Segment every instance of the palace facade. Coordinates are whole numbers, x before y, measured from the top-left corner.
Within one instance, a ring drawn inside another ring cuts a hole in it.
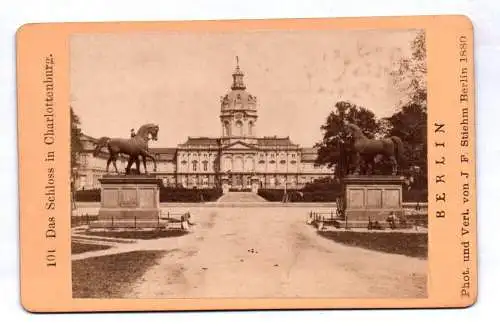
[[[315,162],[317,155],[315,148],[303,148],[292,142],[289,137],[259,137],[256,131],[258,117],[257,106],[257,98],[248,92],[243,79],[244,75],[238,64],[232,75],[233,79],[230,91],[220,98],[220,111],[221,137],[216,138],[202,137],[188,137],[187,141],[174,148],[150,148],[150,152],[155,155],[157,163],[157,171],[153,173],[153,163],[148,161],[148,171],[161,178],[166,187],[204,188],[221,187],[225,190],[248,188],[255,191],[259,188],[280,188],[297,189],[316,179],[332,176],[333,170],[325,166],[317,166]],[[78,189],[100,188],[99,179],[105,174],[107,155],[105,149],[97,156],[93,157],[96,139],[85,135],[81,138],[84,149],[80,156],[80,164],[75,182]],[[120,171],[124,171],[126,164],[126,158],[122,156],[117,164]],[[109,171],[113,173],[114,169],[111,163]]]

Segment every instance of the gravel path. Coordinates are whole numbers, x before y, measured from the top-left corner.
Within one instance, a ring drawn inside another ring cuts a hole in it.
[[[197,224],[193,232],[181,238],[140,241],[135,245],[143,250],[173,250],[160,260],[159,264],[149,269],[133,286],[128,298],[155,298],[238,297],[242,298],[257,297],[426,297],[427,260],[345,246],[319,236],[313,228],[305,224],[308,208],[260,208],[256,207],[234,208],[202,208],[193,214],[193,219]]]

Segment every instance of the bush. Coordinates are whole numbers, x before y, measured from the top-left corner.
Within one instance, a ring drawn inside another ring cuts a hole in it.
[[[232,192],[250,192],[253,191],[249,188],[230,188],[229,190]]]
[[[162,187],[160,190],[160,202],[192,202],[215,201],[222,195],[222,191],[214,188],[206,189],[198,189],[176,188],[166,188]],[[101,202],[100,189],[90,189],[88,190],[80,190],[75,193],[75,200],[78,202]]]
[[[195,202],[214,201],[218,199],[222,194],[222,190],[214,188],[204,189],[198,189],[176,188],[163,188],[163,186],[160,190],[160,202]]]
[[[317,179],[313,181],[306,184],[302,190],[302,191],[306,192],[325,191],[329,191],[333,192],[340,193],[342,188],[340,182],[337,181],[329,177],[324,177],[326,178]]]
[[[428,190],[426,189],[410,189],[410,190],[403,188],[403,202],[427,202],[428,200]]]
[[[283,197],[284,190],[280,189],[259,189],[258,191],[258,195],[269,201],[276,202],[276,201],[280,201],[284,198]]]
[[[77,190],[75,194],[75,201],[80,202],[101,202],[100,189],[88,189],[86,190]]]
[[[301,190],[287,190],[288,198],[288,202],[336,202],[336,199],[342,194],[340,186],[336,186],[328,190],[318,190],[319,187],[314,190],[305,187]],[[409,191],[403,188],[403,202],[427,202],[427,189],[419,190],[414,189]],[[259,189],[258,195],[269,201],[276,202],[283,200],[284,190],[282,189]]]
[[[340,193],[333,191],[307,191],[287,190],[288,200],[290,202],[335,202],[337,197]],[[258,195],[264,198],[269,201],[276,202],[283,200],[284,190],[282,189],[259,189]]]

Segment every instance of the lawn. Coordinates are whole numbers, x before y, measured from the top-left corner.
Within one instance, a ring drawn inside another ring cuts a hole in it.
[[[146,240],[163,238],[170,237],[177,237],[182,236],[187,234],[189,232],[179,229],[171,229],[169,230],[124,230],[116,231],[112,230],[106,231],[87,231],[84,235],[98,236],[111,238],[124,239],[137,239]]]
[[[330,230],[332,231],[317,232],[321,235],[336,242],[352,246],[361,247],[367,249],[390,253],[406,255],[410,257],[427,258],[428,252],[428,237],[426,233],[406,233],[394,231],[395,232],[364,232],[340,231]]]
[[[111,246],[95,244],[88,244],[76,242],[72,242],[71,245],[71,250],[72,254],[78,254],[91,251],[103,250],[111,248]]]
[[[157,264],[160,259],[168,252],[166,251],[135,251],[125,253],[89,258],[72,262],[72,289],[74,298],[122,298],[131,288],[136,280],[138,280],[149,268]]]

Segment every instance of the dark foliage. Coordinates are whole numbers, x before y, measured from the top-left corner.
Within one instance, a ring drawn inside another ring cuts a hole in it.
[[[428,200],[428,192],[427,187],[419,189],[417,188],[406,189],[408,188],[403,188],[403,202],[427,202]]]
[[[287,196],[288,202],[335,202],[337,197],[339,193],[333,191],[327,190],[305,191],[291,190],[287,190]],[[259,189],[258,194],[259,195],[269,201],[276,202],[283,201],[284,195],[284,189]]]
[[[345,173],[350,164],[349,158],[352,154],[342,129],[342,114],[346,121],[358,125],[363,131],[367,137],[373,138],[381,129],[380,123],[377,121],[373,112],[363,107],[359,107],[354,104],[349,102],[342,101],[335,104],[335,110],[332,111],[327,118],[325,124],[321,126],[323,137],[322,141],[314,145],[318,150],[318,156],[316,162],[319,165],[336,166],[335,173],[338,178]]]
[[[214,188],[208,189],[198,189],[176,188],[162,188],[160,190],[160,202],[204,202],[215,201],[222,195],[222,191]],[[79,202],[100,202],[100,189],[89,189],[87,190],[78,190],[75,195],[76,201]]]
[[[77,190],[75,194],[75,201],[80,202],[101,202],[100,189],[86,189],[84,190]]]
[[[84,243],[72,242],[71,245],[71,253],[74,254],[78,254],[86,252],[94,251],[103,250],[111,248],[111,246],[105,245]]]
[[[176,188],[160,188],[160,202],[206,202],[215,201],[222,196],[222,190],[214,188],[208,189],[198,189]]]

